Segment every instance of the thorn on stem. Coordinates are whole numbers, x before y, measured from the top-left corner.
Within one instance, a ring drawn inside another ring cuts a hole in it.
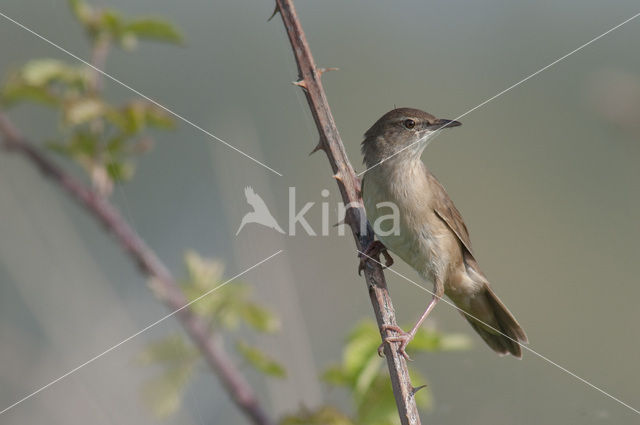
[[[419,391],[422,389],[427,387],[427,385],[426,384],[418,387],[412,388],[411,393],[412,391],[412,395],[414,395]]]
[[[299,80],[291,83],[306,90],[307,88],[306,82],[303,80]]]
[[[321,68],[317,69],[317,71],[320,76],[325,73],[331,71],[337,71],[340,69],[336,67],[329,67],[327,68]]]
[[[279,7],[276,3],[276,5],[272,14],[268,19],[267,22],[270,22],[275,16],[279,11]]]
[[[324,146],[322,142],[322,140],[321,138],[318,142],[318,143],[310,153],[309,155],[311,155],[320,150],[324,150]]]

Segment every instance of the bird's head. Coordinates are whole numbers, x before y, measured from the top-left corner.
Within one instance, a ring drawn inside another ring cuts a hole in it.
[[[437,118],[424,111],[412,108],[396,108],[385,114],[367,131],[361,148],[366,166],[371,167],[381,162],[391,158],[398,160],[419,158],[426,145],[427,140],[438,130],[460,126],[461,122]]]

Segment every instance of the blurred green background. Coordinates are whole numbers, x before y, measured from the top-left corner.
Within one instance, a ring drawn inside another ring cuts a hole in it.
[[[271,411],[279,413],[327,402],[342,404],[341,391],[329,391],[315,379],[318,372],[338,359],[346,332],[362,317],[373,317],[350,236],[309,237],[299,228],[294,238],[254,225],[235,236],[241,218],[249,209],[242,189],[252,185],[283,226],[288,217],[288,186],[296,186],[298,205],[316,201],[307,219],[319,229],[321,189],[329,189],[334,223],[339,195],[323,154],[308,156],[318,137],[302,92],[289,83],[297,78],[295,64],[279,17],[267,24],[273,2],[228,1],[94,0],[94,4],[117,8],[131,15],[162,15],[176,24],[187,38],[185,48],[146,44],[132,54],[113,51],[105,71],[284,174],[280,178],[182,122],[174,132],[158,134],[155,151],[139,160],[135,180],[116,189],[113,199],[137,230],[177,275],[182,269],[182,255],[188,247],[225,262],[229,277],[282,248],[285,252],[244,277],[263,301],[284,319],[280,336],[260,338],[256,343],[288,365],[289,379],[274,383],[249,372],[250,379]],[[637,53],[640,20],[630,23],[464,118],[462,127],[442,135],[428,149],[423,158],[447,189],[469,225],[477,257],[494,287],[528,332],[530,347],[637,408],[640,404],[638,356],[640,350],[637,263],[640,234],[640,57]],[[318,65],[342,69],[323,76],[327,95],[353,165],[362,170],[359,147],[363,132],[393,105],[415,107],[452,119],[640,11],[636,1],[542,1],[326,1],[295,2]],[[146,281],[99,226],[21,157],[0,154],[0,410],[166,314],[146,288]],[[527,351],[522,361],[496,357],[474,334],[472,351],[419,355],[414,365],[427,376],[435,399],[433,409],[422,416],[425,424],[637,423],[639,416]],[[148,341],[181,328],[169,320],[3,415],[2,424],[158,424],[140,402],[140,385],[152,372],[132,362]],[[65,2],[2,0],[0,11],[80,56],[88,58],[88,47]],[[246,423],[214,379],[201,379],[187,393],[183,409],[163,424],[239,424]],[[0,71],[4,73],[34,57],[70,58],[9,21],[0,18]],[[430,296],[392,274],[387,274],[399,320],[412,323],[428,302]],[[45,142],[57,128],[57,118],[46,109],[30,107],[13,109],[11,117],[30,139]],[[440,330],[473,334],[456,312],[442,302],[429,321]],[[126,89],[107,80],[107,97],[116,100],[132,97]],[[399,261],[396,269],[414,280],[418,275]]]

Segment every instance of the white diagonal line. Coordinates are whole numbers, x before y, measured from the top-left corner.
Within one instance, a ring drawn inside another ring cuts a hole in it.
[[[243,275],[274,257],[282,252],[281,249],[270,256],[264,259],[217,286],[206,292],[179,308],[164,316],[123,340],[64,374],[42,387],[0,411],[1,415],[48,388],[86,366],[97,360],[131,340],[188,307],[198,301]]]
[[[464,117],[474,111],[499,97],[558,63],[570,56],[595,42],[624,25],[640,16],[640,12],[639,12],[605,32],[596,37],[557,59],[551,63],[510,86],[479,104],[456,118],[452,121],[456,121]],[[370,170],[414,145],[421,142],[424,139],[420,139],[368,168],[356,175],[361,176]],[[449,126],[445,125],[433,133],[431,140],[442,130]]]
[[[90,67],[104,76],[117,83],[172,115],[198,130],[223,144],[249,159],[276,174],[282,177],[282,174],[251,156],[210,132],[158,102],[102,70],[52,41],[1,12],[0,16],[15,24],[21,28],[29,32],[52,46]]]
[[[359,254],[364,256],[380,265],[386,270],[388,270],[442,301],[451,306],[465,315],[472,318],[510,340],[516,343],[526,350],[552,365],[599,392],[627,408],[640,415],[640,410],[637,409],[626,403],[597,386],[564,367],[558,364],[547,357],[541,354],[507,335],[471,314],[458,307],[450,301],[442,297],[438,297],[436,294],[402,274],[391,268],[386,266],[379,261],[362,252],[357,250]]]

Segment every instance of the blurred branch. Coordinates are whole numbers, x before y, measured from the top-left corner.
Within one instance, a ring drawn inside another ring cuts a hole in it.
[[[122,248],[140,268],[145,273],[154,279],[156,294],[171,311],[179,310],[188,302],[169,270],[130,226],[115,207],[105,197],[90,189],[57,166],[31,143],[24,138],[4,113],[0,112],[0,133],[4,138],[4,146],[8,151],[21,154],[33,163],[48,179],[57,184],[101,223],[113,234]],[[259,403],[253,390],[225,352],[213,339],[204,321],[187,307],[178,312],[176,316],[193,342],[197,346],[207,363],[220,379],[223,386],[239,409],[256,425],[271,425],[272,423]]]
[[[373,240],[373,234],[369,227],[366,232],[361,232],[361,224],[366,223],[360,190],[360,182],[350,164],[329,107],[320,78],[324,70],[316,68],[309,46],[294,7],[292,0],[276,0],[276,12],[280,12],[298,67],[299,79],[295,84],[303,89],[320,135],[320,141],[314,152],[321,149],[326,153],[345,204],[353,207],[348,209],[344,222],[350,225],[358,250],[363,252]],[[406,360],[389,344],[383,344],[394,394],[402,425],[420,425],[420,420],[415,400],[415,390],[411,384]],[[380,265],[369,263],[365,270],[365,275],[370,297],[381,335],[385,337],[380,325],[397,325],[391,298]]]
[[[91,73],[91,91],[95,94],[101,92],[103,84],[103,75],[96,69],[104,70],[108,53],[110,48],[110,41],[105,35],[95,40],[93,44],[91,58],[91,64],[96,68],[89,68],[89,72]]]

